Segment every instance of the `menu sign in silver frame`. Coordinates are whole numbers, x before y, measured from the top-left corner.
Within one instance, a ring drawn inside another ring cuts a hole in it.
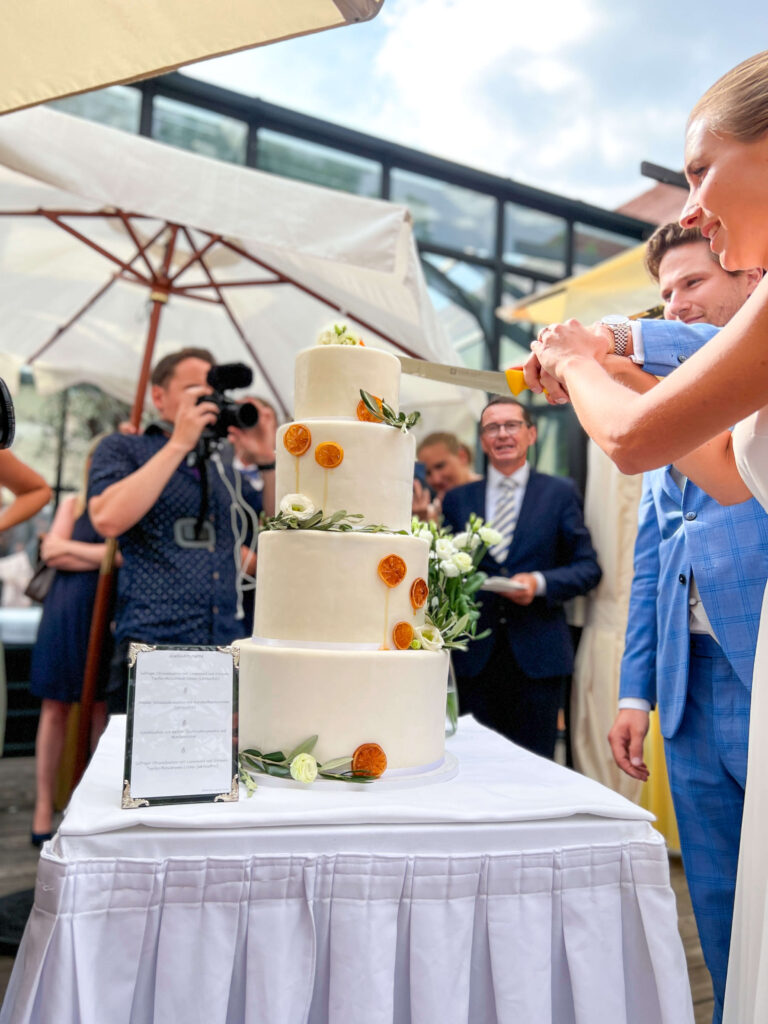
[[[238,647],[172,646],[131,643],[129,650],[129,680],[122,808],[166,804],[232,801],[238,800],[237,703],[238,699],[239,653]]]

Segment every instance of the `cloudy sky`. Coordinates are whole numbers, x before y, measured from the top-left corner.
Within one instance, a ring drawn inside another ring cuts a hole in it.
[[[548,190],[608,207],[617,206],[652,184],[638,173],[641,159],[680,169],[685,118],[693,102],[722,72],[768,44],[768,8],[764,0],[643,0],[621,5],[614,0],[387,0],[374,21],[191,66],[184,71],[222,86]]]

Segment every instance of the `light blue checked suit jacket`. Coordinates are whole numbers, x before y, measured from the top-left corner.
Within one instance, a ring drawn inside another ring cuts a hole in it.
[[[680,724],[686,702],[689,652],[689,593],[691,570],[695,576],[703,604],[722,649],[745,689],[733,699],[748,706],[762,600],[768,575],[768,517],[755,500],[724,508],[688,480],[681,491],[667,467],[644,474],[625,649],[621,667],[620,697],[642,697],[658,705],[662,735],[673,738]],[[669,373],[717,331],[708,325],[687,325],[674,321],[650,321],[643,323],[644,369],[659,376]]]

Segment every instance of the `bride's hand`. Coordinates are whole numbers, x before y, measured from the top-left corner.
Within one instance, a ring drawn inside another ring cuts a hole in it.
[[[549,374],[561,383],[565,382],[566,365],[572,357],[592,358],[601,364],[612,348],[613,335],[607,341],[608,329],[600,326],[588,328],[574,318],[561,324],[553,324],[542,329],[536,341],[531,344],[531,348],[541,367],[541,374]]]
[[[543,370],[537,356],[532,354],[522,368],[526,383],[531,391],[538,394],[543,393],[550,405],[556,405],[566,404],[570,400],[566,387],[562,385],[550,374]]]

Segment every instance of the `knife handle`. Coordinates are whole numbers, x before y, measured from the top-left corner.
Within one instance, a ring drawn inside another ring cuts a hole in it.
[[[515,396],[519,395],[522,391],[529,388],[524,379],[522,367],[511,367],[505,371],[505,376],[511,393]]]

